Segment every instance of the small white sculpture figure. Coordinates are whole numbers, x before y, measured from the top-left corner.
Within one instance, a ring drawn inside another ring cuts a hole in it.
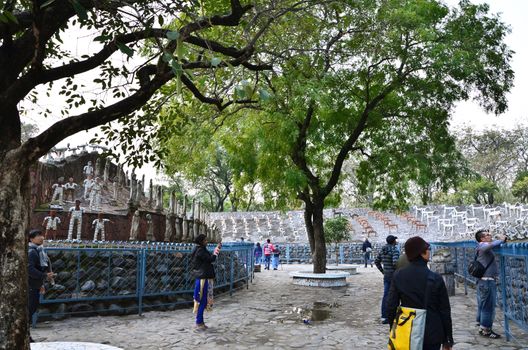
[[[154,227],[152,219],[151,214],[146,214],[147,227],[147,231],[146,240],[149,241],[155,241],[155,238],[153,232]]]
[[[83,174],[84,174],[87,179],[89,175],[93,177],[94,173],[94,169],[91,161],[88,161],[87,166],[86,164],[83,168]]]
[[[89,206],[90,210],[100,210],[101,208],[101,195],[103,186],[102,185],[101,178],[97,177],[93,183],[91,187],[90,196],[90,202]]]
[[[90,195],[91,189],[94,182],[92,175],[88,175],[86,179],[83,182],[84,192],[84,196],[83,194],[84,199],[88,199]]]
[[[165,231],[164,240],[165,242],[169,242],[173,236],[174,234],[174,229],[172,223],[172,218],[174,215],[170,213],[167,213],[166,216],[166,227]]]
[[[103,218],[103,214],[99,212],[98,216],[99,217],[92,222],[92,227],[94,227],[94,236],[93,241],[96,242],[97,240],[98,234],[101,233],[101,241],[105,241],[105,223],[107,222],[114,223],[109,219]]]
[[[110,163],[111,163],[109,159],[105,159],[105,165],[103,175],[103,180],[106,184],[109,180],[110,176],[109,177],[110,171]]]
[[[58,179],[58,183],[53,184],[52,189],[54,190],[52,198],[52,202],[54,202],[58,201],[58,203],[62,205],[63,204],[64,190],[63,179],[62,177]]]
[[[74,197],[75,191],[78,186],[78,184],[74,183],[74,181],[73,177],[70,177],[68,182],[64,185],[65,195],[66,200],[71,199],[71,202],[74,202]]]
[[[75,202],[75,206],[70,208],[69,213],[69,221],[68,240],[71,240],[73,235],[74,226],[76,223],[77,227],[77,240],[81,240],[82,221],[82,217],[85,209],[80,207],[80,200],[76,200]]]
[[[139,210],[136,210],[132,218],[130,234],[129,240],[132,241],[136,241],[139,229],[140,221],[140,214]]]
[[[56,233],[58,226],[61,222],[60,218],[56,216],[56,211],[51,209],[50,214],[50,215],[45,217],[42,224],[45,229],[45,239],[48,239],[48,235],[51,235],[54,240],[56,239]]]

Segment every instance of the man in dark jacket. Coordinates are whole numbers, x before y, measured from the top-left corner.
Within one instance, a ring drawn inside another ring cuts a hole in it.
[[[430,245],[420,237],[412,237],[406,241],[405,246],[406,255],[409,262],[408,266],[397,270],[394,274],[387,302],[387,311],[390,324],[397,318],[397,309],[399,305],[411,308],[426,309],[426,322],[423,347],[424,350],[439,350],[442,345],[444,350],[450,350],[453,345],[452,324],[450,304],[445,283],[440,275],[429,270],[427,264],[430,258]],[[425,293],[429,282],[429,290],[426,302]]]
[[[41,230],[31,230],[29,233],[28,258],[28,304],[29,318],[30,324],[34,314],[37,310],[40,300],[40,294],[44,294],[44,280],[47,278],[51,280],[53,276],[53,272],[49,272],[49,260],[42,248],[44,237]],[[30,342],[34,341],[30,336]]]
[[[362,250],[364,254],[364,263],[365,269],[367,266],[369,262],[371,266],[372,268],[372,263],[370,259],[370,257],[372,250],[372,245],[370,241],[369,242],[368,237],[365,237],[364,241],[362,245]]]
[[[399,251],[396,246],[397,242],[397,237],[390,235],[386,238],[387,244],[384,246],[378,255],[375,260],[375,265],[384,276],[384,289],[382,301],[381,306],[381,320],[383,324],[388,324],[386,304],[387,297],[389,292],[391,282],[393,274],[396,269],[396,264],[398,260],[399,256]]]

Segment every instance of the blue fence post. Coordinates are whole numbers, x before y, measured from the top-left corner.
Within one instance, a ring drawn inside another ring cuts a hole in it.
[[[339,246],[339,260],[342,265],[344,262],[344,251],[343,246],[341,243]]]
[[[249,289],[249,285],[250,279],[252,283],[253,271],[254,271],[253,264],[254,254],[251,254],[252,250],[253,249],[247,249],[246,252],[246,263],[247,261],[246,268],[247,272],[246,281],[246,289]]]
[[[465,247],[463,247],[463,265],[464,283],[464,292],[466,296],[468,294],[467,287],[467,278],[468,280],[466,264],[467,263],[466,254],[467,248]]]
[[[80,258],[81,250],[79,249],[77,249],[77,261],[76,286],[76,293],[77,297],[79,296],[80,292],[80,275],[79,277],[81,267]]]
[[[138,313],[141,317],[142,314],[143,305],[143,298],[145,281],[146,267],[146,252],[147,248],[146,248],[139,250],[138,254],[140,277],[138,281],[139,285],[138,286]]]
[[[234,280],[234,269],[233,254],[230,254],[230,296],[232,296]]]
[[[289,243],[286,247],[286,263],[289,264],[290,262],[290,247]]]
[[[506,259],[504,255],[501,255],[500,260],[500,276],[502,291],[501,292],[503,306],[504,322],[504,328],[506,335],[507,341],[509,341],[511,337],[510,334],[508,315],[508,310],[506,296],[506,270],[505,266],[506,262]]]

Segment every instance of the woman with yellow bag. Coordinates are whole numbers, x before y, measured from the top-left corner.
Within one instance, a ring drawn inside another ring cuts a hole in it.
[[[393,277],[387,303],[388,318],[391,329],[388,348],[396,350],[439,350],[442,346],[442,350],[452,350],[453,344],[451,310],[446,287],[442,277],[428,269],[427,264],[430,258],[430,245],[420,237],[416,236],[407,240],[404,246],[409,265],[396,271]]]

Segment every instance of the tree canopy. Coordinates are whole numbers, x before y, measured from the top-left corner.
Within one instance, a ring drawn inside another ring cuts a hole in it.
[[[264,38],[261,50],[271,57],[273,74],[262,74],[272,96],[257,108],[224,117],[216,128],[224,130],[213,134],[243,169],[233,175],[258,180],[265,198],[280,206],[302,200],[305,210],[305,219],[316,272],[324,272],[325,252],[322,212],[324,203],[339,182],[343,164],[348,157],[356,157],[359,161],[357,172],[360,188],[373,194],[374,205],[381,208],[405,206],[411,184],[429,186],[436,183],[447,188],[464,162],[455,148],[454,138],[448,131],[450,113],[456,101],[474,99],[486,110],[499,114],[507,108],[506,94],[512,86],[513,74],[509,64],[513,53],[503,42],[509,28],[496,16],[489,14],[488,5],[474,5],[467,1],[461,1],[458,7],[450,9],[439,1],[415,0],[379,1],[332,1],[284,15]]]

